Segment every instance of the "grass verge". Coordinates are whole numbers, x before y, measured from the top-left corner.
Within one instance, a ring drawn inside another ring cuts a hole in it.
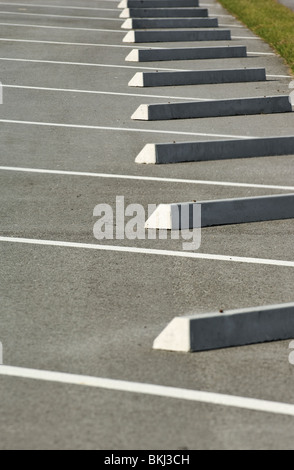
[[[219,0],[220,4],[256,34],[263,39],[275,49],[277,53],[283,57],[294,74],[294,13],[286,7],[280,4],[275,0]]]

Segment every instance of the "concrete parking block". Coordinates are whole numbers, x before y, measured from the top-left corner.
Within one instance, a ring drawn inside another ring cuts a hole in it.
[[[251,82],[266,81],[266,72],[264,68],[245,68],[243,69],[226,69],[212,70],[190,71],[162,72],[137,72],[128,85],[134,87],[154,87],[169,86],[192,85],[209,84],[232,83]]]
[[[126,8],[119,14],[120,18],[177,18],[200,17],[208,17],[208,8]]]
[[[122,29],[156,29],[173,28],[177,29],[184,28],[218,28],[218,18],[158,18],[140,18],[136,19],[128,18],[121,26]]]
[[[164,42],[178,42],[211,41],[222,41],[231,40],[231,31],[224,29],[225,30],[217,29],[203,29],[205,30],[197,29],[192,30],[176,30],[140,31],[129,31],[123,39],[123,42],[130,43],[141,43]]]
[[[181,119],[211,117],[228,116],[245,115],[266,114],[292,112],[292,107],[288,96],[274,96],[272,97],[242,98],[238,99],[219,100],[202,102],[197,101],[189,102],[161,104],[144,104],[140,105],[131,118],[134,120],[140,120],[151,121],[162,120]]]
[[[195,60],[211,59],[232,58],[247,57],[247,48],[244,46],[218,46],[216,47],[206,47],[166,49],[133,49],[128,55],[125,60],[128,61],[138,62],[161,61]]]
[[[286,303],[288,304],[273,305],[244,309],[240,309],[210,313],[179,317],[175,317],[167,326],[155,340],[153,344],[154,349],[184,352],[202,351],[265,342],[289,339],[293,338],[294,334],[294,303]]]
[[[161,164],[187,162],[218,160],[241,158],[264,157],[286,155],[294,155],[294,136],[286,136],[284,137],[273,137],[261,138],[222,140],[210,141],[188,142],[160,144],[146,144],[136,159],[136,163],[155,164]]]

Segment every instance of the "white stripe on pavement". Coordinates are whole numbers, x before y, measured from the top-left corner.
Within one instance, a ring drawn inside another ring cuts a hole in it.
[[[0,375],[2,376],[36,380],[66,384],[96,388],[120,392],[133,393],[180,400],[184,400],[228,407],[232,407],[254,411],[285,415],[290,416],[294,416],[294,404],[289,404],[259,399],[249,398],[218,393],[158,385],[111,379],[42,370],[8,366],[4,365],[0,367]]]
[[[100,64],[91,63],[73,62],[56,61],[48,60],[28,59],[12,58],[0,57],[1,62],[2,61],[22,62],[35,63],[50,64],[59,65],[83,66],[92,67],[117,68],[125,69],[148,70],[163,71],[184,72],[188,72],[193,71],[190,69],[176,69],[172,68],[152,67],[133,66],[125,65]],[[292,78],[288,75],[275,75],[267,74],[267,77],[278,78]]]
[[[0,242],[45,246],[71,248],[113,252],[128,253],[174,257],[189,259],[196,259],[216,261],[230,262],[251,264],[294,268],[294,261],[255,258],[231,256],[227,255],[221,255],[183,251],[162,250],[156,249],[149,249],[127,246],[107,245],[83,243],[61,241],[49,240],[31,239],[16,237],[0,237]]]
[[[44,25],[24,24],[4,23],[0,23],[1,26],[5,26],[11,27],[9,26],[16,27],[24,27],[37,28],[50,29],[71,30],[84,31],[105,32],[109,33],[111,32],[125,34],[125,31],[117,30],[106,29],[92,28],[69,27],[54,26]]]
[[[0,122],[6,124],[31,125],[49,127],[74,128],[72,129],[101,130],[117,131],[128,132],[150,133],[161,134],[182,135],[193,136],[204,136],[225,138],[248,139],[254,138],[251,136],[246,136],[228,135],[220,134],[198,133],[175,131],[157,130],[134,128],[107,127],[105,126],[93,126],[72,124],[41,122],[28,121],[0,119]]]
[[[247,51],[247,54],[252,55],[257,55],[272,56],[276,56],[276,54],[274,53],[257,52],[251,52]]]
[[[244,28],[244,27],[240,25],[224,24],[219,24],[219,27],[224,27],[228,28],[227,27],[232,29],[236,28],[240,28],[240,29]],[[216,16],[218,15],[214,15],[212,16]]]
[[[76,171],[54,170],[29,168],[0,166],[0,171],[22,172],[53,175],[73,176],[90,177],[114,179],[139,180],[139,181],[158,182],[176,183],[185,184],[208,185],[216,186],[235,187],[266,189],[292,191],[294,190],[294,186],[285,186],[261,184],[229,182],[218,181],[200,180],[194,180],[174,178],[148,177],[149,176],[130,175],[110,174],[104,173],[82,172]]]
[[[22,62],[35,63],[45,64],[64,65],[78,66],[97,67],[115,68],[130,69],[153,70],[159,71],[157,70],[166,71],[173,71],[177,72],[184,71],[191,71],[186,69],[173,69],[169,68],[151,67],[134,66],[124,65],[100,64],[92,63],[74,62],[56,61],[48,60],[28,59],[12,58],[0,57],[1,62],[2,61]]]
[[[118,21],[122,22],[126,20],[118,18],[102,17],[87,17],[85,16],[67,15],[45,14],[43,13],[38,14],[36,13],[10,12],[6,11],[0,11],[1,16],[2,15],[8,15],[29,16],[35,16],[43,18],[44,17],[56,18],[75,19],[95,20]]]
[[[293,77],[289,75],[277,75],[267,74],[266,73],[267,77],[276,78],[287,78],[292,79]]]
[[[0,38],[0,41],[9,42],[33,43],[42,44],[58,45],[75,46],[99,47],[125,48],[138,49],[146,49],[150,50],[150,49],[154,50],[161,49],[169,49],[165,47],[150,47],[138,45],[134,44],[133,46],[127,45],[108,44],[104,44],[96,43],[98,44],[88,43],[81,43],[63,42],[57,41],[35,40],[26,39],[6,38]],[[254,55],[275,56],[275,53],[267,53],[263,52],[247,51],[247,54]]]
[[[119,12],[119,9],[115,8],[116,9],[111,9],[92,7],[82,7],[72,6],[66,5],[68,6],[62,5],[49,5],[45,4],[45,5],[26,3],[15,3],[9,2],[11,3],[4,2],[0,2],[0,5],[9,5],[10,7],[15,6],[22,6],[36,8],[44,8],[63,9],[67,9],[76,10],[74,9],[81,10],[96,10],[101,11],[99,10],[108,11],[114,11]]]
[[[212,13],[210,10],[210,17],[211,15],[216,16],[222,18],[231,18],[232,20],[232,17],[233,16],[224,14]],[[201,4],[201,6],[206,6],[203,4]]]

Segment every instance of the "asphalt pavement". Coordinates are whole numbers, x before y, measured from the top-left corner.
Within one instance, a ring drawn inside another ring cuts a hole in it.
[[[38,379],[38,371],[52,371],[167,387],[203,391],[294,405],[294,366],[289,363],[289,340],[190,354],[151,350],[154,339],[174,316],[288,302],[293,302],[294,257],[293,248],[293,220],[222,226],[203,229],[199,259],[181,257],[182,240],[115,239],[97,241],[93,234],[93,209],[99,204],[108,204],[115,212],[117,196],[124,196],[125,206],[138,203],[146,209],[149,204],[292,193],[294,155],[166,165],[137,165],[134,160],[145,144],[239,138],[258,137],[293,135],[294,114],[228,117],[151,122],[131,121],[131,114],[142,104],[289,94],[290,70],[270,47],[234,19],[214,0],[200,4],[209,7],[210,16],[218,16],[221,28],[232,30],[232,41],[221,41],[219,45],[247,45],[249,58],[213,60],[137,63],[126,62],[125,58],[136,44],[124,44],[117,0],[57,0],[12,2],[0,2],[0,79],[3,85],[3,102],[0,106],[0,186],[1,190],[0,269],[1,323],[0,338],[5,366],[36,370],[36,379],[0,375],[0,449],[293,449],[294,435],[293,416],[203,402],[96,387]],[[127,87],[135,72],[153,69],[196,70],[240,67],[266,67],[267,82],[233,84],[138,88]],[[192,43],[163,43],[160,47],[193,47]],[[153,43],[142,47],[159,47]],[[264,260],[274,260],[270,266]]]

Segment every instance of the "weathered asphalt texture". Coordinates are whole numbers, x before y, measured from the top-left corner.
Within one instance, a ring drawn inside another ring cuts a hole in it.
[[[105,45],[121,45],[126,32],[120,30],[118,2],[70,0],[72,6],[101,7],[112,11],[27,7],[0,5],[0,40],[0,80],[6,85],[139,94],[144,96],[129,96],[81,93],[74,91],[4,88],[4,104],[0,106],[1,120],[11,120],[137,129],[139,132],[0,123],[0,166],[103,173],[292,186],[294,156],[260,158],[159,166],[138,166],[133,161],[146,143],[216,139],[221,136],[268,136],[293,134],[294,115],[270,115],[155,122],[132,122],[130,116],[140,104],[176,101],[168,97],[205,98],[218,99],[289,93],[289,72],[280,58],[274,55],[269,47],[230,17],[220,17],[220,23],[232,29],[232,44],[247,45],[249,52],[256,52],[245,59],[136,64],[123,61],[132,47],[109,47]],[[160,257],[143,254],[104,252],[0,242],[1,341],[4,349],[4,363],[8,365],[73,373],[188,388],[293,403],[294,368],[288,363],[289,341],[193,354],[177,354],[152,350],[152,342],[170,320],[178,315],[293,301],[293,268],[224,262]],[[0,449],[294,449],[294,420],[290,417],[118,392],[41,382],[0,376]],[[280,190],[208,185],[23,173],[0,170],[1,206],[1,236],[98,243],[93,236],[93,208],[100,203],[115,204],[116,196],[125,196],[125,203],[149,204],[285,193]],[[200,252],[250,257],[293,260],[293,220],[287,220],[203,229]],[[128,88],[127,83],[141,67],[192,69],[238,67],[265,66],[269,75],[280,75],[259,83],[138,89]],[[100,243],[181,251],[181,241],[115,240]],[[7,60],[16,59],[130,66],[135,68],[118,68]],[[23,13],[88,16],[113,19],[78,19],[23,15]],[[76,45],[18,42],[13,40],[48,41],[89,44]],[[210,10],[211,16],[228,14],[212,0]],[[112,31],[90,31],[65,28],[105,28]],[[65,0],[48,0],[45,4],[65,5]],[[143,130],[170,131],[174,134],[147,133]],[[162,44],[163,47],[181,47],[187,44]],[[56,26],[60,29],[38,28],[33,26]],[[198,133],[194,136],[180,135],[176,132]]]

